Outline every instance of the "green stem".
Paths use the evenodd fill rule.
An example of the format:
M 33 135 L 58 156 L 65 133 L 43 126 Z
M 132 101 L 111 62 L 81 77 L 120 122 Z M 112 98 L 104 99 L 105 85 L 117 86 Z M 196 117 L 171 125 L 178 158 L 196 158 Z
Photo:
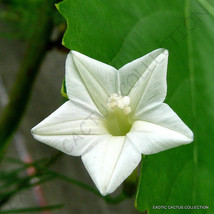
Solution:
M 82 188 L 83 189 L 87 190 L 97 195 L 97 196 L 101 196 L 101 194 L 94 188 L 82 182 L 75 179 L 71 178 L 67 176 L 51 170 L 47 171 L 50 172 L 58 178 L 65 181 L 76 185 Z
M 10 173 L 10 172 L 5 174 L 5 178 L 3 176 L 0 180 L 5 182 L 0 186 L 0 207 L 9 201 L 11 197 L 12 197 L 16 194 L 24 189 L 27 189 L 45 182 L 50 180 L 56 177 L 54 174 L 47 173 L 47 168 L 60 158 L 62 154 L 61 152 L 58 152 L 50 158 L 44 160 L 40 160 L 33 163 L 28 164 L 18 160 L 9 158 L 9 160 L 18 164 L 22 166 L 21 168 L 14 170 Z M 19 177 L 18 173 L 23 171 L 27 169 L 29 167 L 34 167 L 38 169 L 35 175 L 31 176 L 28 176 L 23 178 Z M 29 183 L 33 177 L 38 178 L 39 178 L 38 182 L 34 182 L 33 184 Z M 2 192 L 5 188 L 12 189 L 4 194 Z M 11 179 L 6 179 L 7 176 L 11 176 L 16 179 L 9 180 Z
M 11 91 L 9 95 L 9 101 L 3 110 L 0 119 L 0 148 L 1 146 L 0 157 L 3 154 L 9 141 L 9 137 L 14 133 L 17 128 L 26 108 L 31 92 L 34 82 L 39 70 L 39 68 L 48 50 L 48 45 L 50 41 L 50 37 L 53 27 L 51 12 L 53 10 L 54 4 L 57 0 L 43 0 L 38 7 L 38 16 L 34 23 L 32 23 L 32 27 L 34 30 L 28 42 L 24 58 L 22 62 L 15 81 Z
M 105 200 L 107 203 L 112 204 L 117 204 L 124 200 L 128 198 L 127 195 L 126 195 L 122 193 L 118 196 L 114 198 L 113 198 L 109 196 L 102 196 L 99 192 L 99 191 L 92 187 L 84 183 L 69 177 L 67 177 L 67 176 L 54 171 L 49 170 L 50 173 L 54 173 L 52 174 L 54 175 L 58 178 L 70 183 L 74 184 L 82 188 L 83 189 L 87 190 L 93 193 L 99 197 Z
M 47 162 L 38 164 L 26 164 L 22 162 L 21 163 L 17 162 L 25 167 L 33 166 L 36 167 L 36 174 L 32 176 L 28 176 L 24 178 L 16 178 L 16 185 L 14 189 L 8 192 L 4 195 L 5 194 L 0 194 L 1 198 L 0 199 L 0 206 L 6 203 L 12 196 L 21 191 L 40 184 L 50 180 L 52 179 L 56 179 L 57 178 L 73 184 L 93 193 L 94 194 L 106 201 L 107 203 L 112 204 L 117 204 L 124 200 L 125 200 L 129 197 L 128 195 L 123 193 L 123 192 L 118 196 L 117 197 L 103 196 L 93 187 L 82 182 L 69 177 L 60 173 L 54 171 L 47 168 L 50 164 L 58 158 L 61 157 L 57 154 Z M 32 185 L 30 182 L 34 177 L 39 178 L 38 182 L 34 182 Z M 7 184 L 9 188 L 9 183 L 7 183 Z
M 17 213 L 23 213 L 27 212 L 28 213 L 35 212 L 39 212 L 47 210 L 50 211 L 48 210 L 59 209 L 63 207 L 63 205 L 62 204 L 59 204 L 51 206 L 37 207 L 21 208 L 20 209 L 4 210 L 0 211 L 1 214 L 5 214 L 12 213 L 12 214 Z
M 29 176 L 22 178 L 16 178 L 16 182 L 12 190 L 4 191 L 5 192 L 0 192 L 0 207 L 4 205 L 6 203 L 16 194 L 23 190 L 28 189 L 34 186 L 36 186 L 51 180 L 52 178 L 53 180 L 56 176 L 54 174 L 46 173 L 36 173 L 35 175 Z M 33 181 L 34 178 L 38 179 L 38 181 Z

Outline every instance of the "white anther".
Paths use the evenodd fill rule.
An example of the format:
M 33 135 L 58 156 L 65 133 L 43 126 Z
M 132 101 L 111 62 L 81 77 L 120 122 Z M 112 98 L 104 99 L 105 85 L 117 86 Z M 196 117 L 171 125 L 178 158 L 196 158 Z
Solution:
M 123 99 L 122 96 L 119 100 L 118 98 L 117 105 L 120 109 L 122 109 L 126 106 L 125 105 L 123 101 Z
M 123 96 L 125 97 L 120 96 L 117 94 L 112 94 L 108 99 L 107 107 L 111 110 L 113 110 L 117 107 L 123 110 L 123 113 L 126 115 L 130 113 L 131 112 L 131 108 L 129 106 L 130 102 L 130 98 L 127 96 Z
M 118 95 L 117 94 L 113 94 L 108 98 L 108 101 L 107 105 L 110 110 L 114 110 L 117 106 L 118 100 L 117 102 L 118 98 Z
M 127 96 L 126 96 L 122 98 L 124 105 L 127 106 L 130 104 L 130 98 Z
M 117 94 L 113 94 L 108 98 L 108 102 L 112 102 L 117 100 L 118 99 L 118 95 Z
M 113 100 L 107 104 L 108 108 L 111 110 L 115 109 L 117 106 L 117 101 L 115 100 Z
M 125 106 L 123 110 L 123 112 L 126 116 L 127 115 L 131 112 L 131 107 L 127 106 Z

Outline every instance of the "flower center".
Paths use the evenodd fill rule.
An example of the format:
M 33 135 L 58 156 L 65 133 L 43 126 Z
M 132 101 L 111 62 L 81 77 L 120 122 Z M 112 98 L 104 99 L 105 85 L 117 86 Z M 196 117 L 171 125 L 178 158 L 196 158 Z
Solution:
M 108 111 L 108 115 L 107 115 L 105 123 L 106 127 L 110 134 L 111 134 L 114 136 L 124 136 L 130 131 L 132 124 L 130 118 L 131 107 L 129 106 L 130 102 L 130 98 L 127 96 L 122 97 L 117 94 L 112 94 L 108 99 L 107 105 Z
M 131 111 L 131 107 L 129 107 L 130 102 L 130 98 L 127 96 L 123 96 L 125 97 L 120 96 L 117 94 L 112 94 L 108 99 L 107 106 L 110 111 L 114 111 L 117 108 L 122 109 L 124 114 L 124 115 L 128 115 Z

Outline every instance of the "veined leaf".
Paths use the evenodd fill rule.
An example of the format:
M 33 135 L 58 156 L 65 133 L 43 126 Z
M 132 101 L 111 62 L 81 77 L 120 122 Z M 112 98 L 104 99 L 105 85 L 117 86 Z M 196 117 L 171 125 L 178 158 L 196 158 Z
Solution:
M 148 1 L 144 0 L 105 0 L 101 1 L 97 0 L 82 1 L 78 0 L 65 0 L 56 6 L 67 21 L 68 28 L 64 36 L 63 43 L 67 48 L 76 50 L 92 57 L 110 64 L 118 68 L 126 63 L 160 47 L 168 49 L 170 54 L 168 72 L 168 93 L 166 101 L 193 131 L 195 136 L 194 142 L 190 145 L 177 148 L 164 152 L 146 157 L 142 168 L 135 204 L 138 210 L 150 213 L 170 213 L 174 212 L 185 213 L 187 210 L 156 210 L 153 206 L 163 205 L 168 206 L 205 205 L 210 207 L 202 212 L 212 214 L 214 210 L 213 204 L 214 178 L 212 155 L 214 148 L 213 142 L 214 138 L 213 112 L 214 106 L 214 77 L 213 73 L 214 63 L 213 57 L 214 33 L 214 7 L 210 0 L 167 0 L 163 1 L 159 0 Z

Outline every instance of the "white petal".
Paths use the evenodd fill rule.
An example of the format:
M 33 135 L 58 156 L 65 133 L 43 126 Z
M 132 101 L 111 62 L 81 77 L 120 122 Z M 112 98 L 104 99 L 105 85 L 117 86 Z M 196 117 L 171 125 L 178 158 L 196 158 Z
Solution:
M 179 133 L 186 136 L 192 141 L 193 139 L 193 133 L 178 116 L 167 104 L 163 103 L 156 106 L 151 109 L 144 111 L 143 110 L 136 114 L 136 118 L 139 120 L 145 121 L 161 126 Z
M 82 156 L 82 159 L 84 164 L 92 179 L 96 185 L 99 190 L 101 194 L 106 195 L 108 186 L 113 172 L 125 142 L 125 137 L 115 137 L 110 136 L 106 137 L 103 137 L 102 141 Z
M 102 117 L 96 108 L 92 108 L 92 107 L 86 104 L 74 100 L 72 101 L 68 101 L 64 104 L 48 117 L 32 129 L 32 133 L 35 139 L 36 139 L 65 153 L 71 155 L 81 155 L 87 147 L 94 143 L 102 135 L 108 134 L 106 130 L 103 125 Z
M 139 118 L 144 121 L 135 121 L 131 129 L 130 133 L 128 133 L 127 138 L 131 138 L 140 152 L 146 155 L 156 153 L 172 148 L 185 144 L 187 144 L 193 141 L 193 133 L 170 108 L 167 104 L 162 104 L 157 107 L 149 111 L 145 112 Z
M 139 109 L 146 108 L 151 105 L 155 105 L 158 103 L 162 103 L 166 96 L 166 76 L 168 57 L 168 51 L 164 49 L 158 49 L 142 57 L 127 64 L 120 69 L 119 70 L 120 74 L 121 88 L 122 96 L 127 95 L 130 97 L 131 101 L 130 105 L 133 111 L 137 112 Z
M 137 166 L 139 163 L 141 159 L 141 155 L 140 151 L 136 148 L 134 142 L 133 144 L 133 139 L 130 139 L 126 137 L 125 145 L 124 146 L 117 163 L 114 169 L 114 173 L 112 173 L 112 176 L 107 190 L 107 194 L 114 192 L 117 187 L 130 175 Z
M 118 77 L 119 73 L 116 69 L 111 66 L 88 57 L 75 51 L 71 51 L 67 56 L 66 65 L 66 86 L 68 97 L 71 99 L 75 98 L 76 99 L 84 101 L 88 103 L 93 106 L 95 104 L 102 114 L 105 115 L 106 113 L 106 105 L 108 101 L 108 97 L 114 93 L 118 93 L 119 88 Z
M 139 151 L 129 142 L 125 141 L 125 137 L 117 137 L 110 136 L 106 137 L 103 137 L 102 141 L 92 148 L 82 156 L 83 162 L 91 177 L 102 195 L 110 194 L 127 178 L 136 167 L 141 159 L 141 155 Z

